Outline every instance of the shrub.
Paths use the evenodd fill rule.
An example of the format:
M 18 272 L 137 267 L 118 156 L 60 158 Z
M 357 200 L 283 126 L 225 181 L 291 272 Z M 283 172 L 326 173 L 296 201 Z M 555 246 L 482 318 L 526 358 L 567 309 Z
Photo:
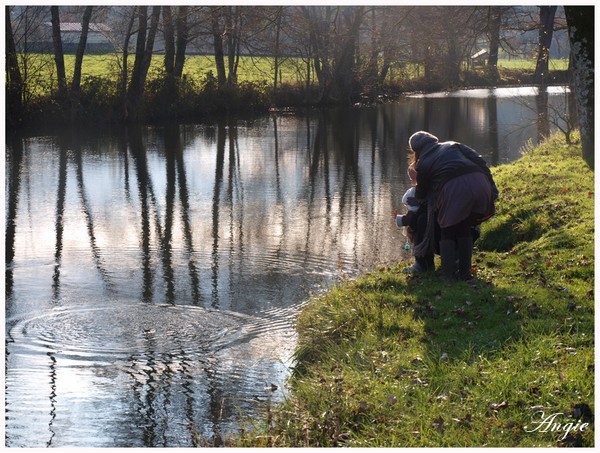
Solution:
M 98 119 L 113 120 L 118 113 L 121 103 L 118 89 L 118 85 L 115 81 L 104 76 L 84 76 L 82 79 L 79 101 L 78 111 L 80 115 L 90 119 Z

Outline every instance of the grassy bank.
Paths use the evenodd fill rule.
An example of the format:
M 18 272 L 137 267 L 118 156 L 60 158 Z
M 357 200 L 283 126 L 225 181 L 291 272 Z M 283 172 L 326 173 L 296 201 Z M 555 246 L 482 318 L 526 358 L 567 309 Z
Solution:
M 477 447 L 593 446 L 594 376 L 594 176 L 581 159 L 579 146 L 568 146 L 556 136 L 513 163 L 492 169 L 501 193 L 496 217 L 484 224 L 474 257 L 475 282 L 446 282 L 437 275 L 407 276 L 400 271 L 406 262 L 340 284 L 324 294 L 315 296 L 306 306 L 298 321 L 300 341 L 297 353 L 298 364 L 290 382 L 290 395 L 282 405 L 270 409 L 261 426 L 246 430 L 230 445 L 245 446 Z

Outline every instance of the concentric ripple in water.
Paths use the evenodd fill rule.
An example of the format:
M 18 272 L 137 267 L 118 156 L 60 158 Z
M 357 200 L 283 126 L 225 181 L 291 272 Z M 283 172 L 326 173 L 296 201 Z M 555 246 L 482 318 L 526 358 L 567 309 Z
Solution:
M 190 446 L 190 429 L 209 437 L 216 431 L 222 432 L 235 427 L 240 418 L 256 411 L 269 400 L 281 397 L 294 337 L 291 321 L 294 309 L 277 309 L 254 316 L 194 307 L 126 303 L 94 308 L 65 307 L 10 322 L 7 348 L 6 405 L 7 446 L 15 447 L 134 446 Z
M 10 334 L 16 344 L 35 351 L 46 353 L 50 350 L 64 355 L 97 360 L 116 360 L 151 350 L 158 353 L 185 350 L 189 353 L 204 352 L 221 348 L 225 344 L 239 338 L 245 317 L 236 314 L 191 307 L 140 304 L 102 307 L 98 308 L 61 308 L 29 319 L 21 320 L 11 329 Z

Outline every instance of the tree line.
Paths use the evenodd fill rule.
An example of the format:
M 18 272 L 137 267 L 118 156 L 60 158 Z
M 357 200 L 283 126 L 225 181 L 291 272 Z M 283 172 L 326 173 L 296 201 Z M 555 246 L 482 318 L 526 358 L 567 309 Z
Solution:
M 148 85 L 148 74 L 152 58 L 159 54 L 163 59 L 160 87 L 161 99 L 179 100 L 186 82 L 185 61 L 190 53 L 204 52 L 214 57 L 214 73 L 207 75 L 207 82 L 217 95 L 239 91 L 238 75 L 240 56 L 245 55 L 265 55 L 273 59 L 268 96 L 272 100 L 282 89 L 278 71 L 284 59 L 295 58 L 303 75 L 302 86 L 305 102 L 315 105 L 348 105 L 362 96 L 374 98 L 385 91 L 390 68 L 415 67 L 425 89 L 440 89 L 461 86 L 472 54 L 483 47 L 489 51 L 485 66 L 479 69 L 488 84 L 499 82 L 498 59 L 501 53 L 519 55 L 527 45 L 519 38 L 528 32 L 538 33 L 527 52 L 537 60 L 532 82 L 541 84 L 548 83 L 551 44 L 555 31 L 569 30 L 572 44 L 579 36 L 572 30 L 585 30 L 577 24 L 585 19 L 586 7 L 448 6 L 303 6 L 152 6 L 136 5 L 112 7 L 100 6 L 6 6 L 6 68 L 7 114 L 16 120 L 26 113 L 33 96 L 28 90 L 35 71 L 28 64 L 28 44 L 35 40 L 44 24 L 51 28 L 51 52 L 54 57 L 56 88 L 51 96 L 76 118 L 82 110 L 82 70 L 91 23 L 105 23 L 111 27 L 104 35 L 115 50 L 117 79 L 118 117 L 128 121 L 144 119 Z M 65 69 L 61 26 L 68 22 L 80 23 L 72 80 L 68 81 Z M 581 63 L 571 53 L 573 65 Z M 593 51 L 586 54 L 593 61 Z

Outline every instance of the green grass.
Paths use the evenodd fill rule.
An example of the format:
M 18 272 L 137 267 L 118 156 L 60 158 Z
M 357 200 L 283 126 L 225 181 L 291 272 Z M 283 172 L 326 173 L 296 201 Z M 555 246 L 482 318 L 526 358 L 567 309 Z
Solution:
M 267 57 L 240 57 L 240 65 L 238 71 L 238 81 L 258 82 L 265 81 L 269 83 L 273 83 L 274 73 L 274 59 Z M 305 83 L 305 75 L 306 71 L 305 62 L 297 58 L 281 58 L 279 64 L 279 73 L 278 82 L 291 84 L 300 83 Z M 210 56 L 192 56 L 186 58 L 186 62 L 184 72 L 191 76 L 204 75 L 211 70 L 216 76 L 214 57 Z
M 297 363 L 286 402 L 270 409 L 266 417 L 227 442 L 231 446 L 332 447 L 546 447 L 578 445 L 594 446 L 593 424 L 582 431 L 540 431 L 541 410 L 547 416 L 558 413 L 554 421 L 566 426 L 584 413 L 578 423 L 590 423 L 587 413 L 594 405 L 594 175 L 580 158 L 580 146 L 568 146 L 557 136 L 510 164 L 492 169 L 501 193 L 497 215 L 484 225 L 474 258 L 475 282 L 446 282 L 439 275 L 407 276 L 400 271 L 407 263 L 372 272 L 353 281 L 346 281 L 311 299 L 297 320 L 300 339 L 296 354 Z
M 85 55 L 82 68 L 82 77 L 102 77 L 116 84 L 121 71 L 121 56 L 114 54 L 93 55 Z M 241 57 L 238 72 L 238 81 L 273 84 L 274 70 L 274 59 L 270 57 Z M 52 90 L 49 82 L 55 79 L 55 71 L 52 55 L 43 54 L 28 54 L 29 66 L 40 68 L 31 79 L 33 86 L 30 90 L 38 95 L 46 95 Z M 301 58 L 282 58 L 280 62 L 278 81 L 283 84 L 295 85 L 306 83 L 306 64 Z M 184 68 L 184 74 L 193 80 L 200 82 L 204 80 L 210 71 L 216 76 L 214 57 L 208 56 L 193 55 L 187 56 Z M 410 64 L 402 67 L 392 67 L 388 77 L 390 81 L 396 81 L 409 80 L 415 78 L 420 74 L 417 65 Z M 516 60 L 501 59 L 498 67 L 515 70 L 534 70 L 536 61 L 522 59 Z M 163 56 L 157 55 L 153 57 L 149 75 L 150 80 L 163 69 Z M 72 79 L 73 68 L 75 59 L 74 55 L 65 55 L 65 63 L 68 81 Z M 568 65 L 568 60 L 551 60 L 551 69 L 566 69 Z M 129 56 L 129 70 L 133 67 L 134 56 Z
M 504 58 L 499 60 L 498 66 L 502 68 L 509 69 L 535 70 L 536 64 L 536 60 L 532 58 L 533 59 L 512 59 Z M 569 65 L 568 59 L 550 59 L 549 64 L 550 70 L 567 70 Z
M 116 84 L 121 72 L 122 63 L 120 55 L 109 54 L 101 55 L 86 55 L 83 60 L 82 71 L 82 77 L 104 77 Z M 272 85 L 274 74 L 274 59 L 267 57 L 241 57 L 238 70 L 238 82 L 266 82 Z M 205 80 L 207 73 L 212 72 L 216 76 L 216 69 L 213 56 L 192 55 L 194 56 L 187 56 L 184 68 L 184 75 L 197 81 Z M 282 58 L 279 63 L 279 82 L 290 84 L 305 83 L 305 76 L 306 70 L 305 63 L 299 58 Z M 40 55 L 29 54 L 28 59 L 34 61 L 35 65 L 31 61 L 29 65 L 39 67 L 40 78 L 44 80 L 55 78 L 55 69 L 53 65 L 51 55 Z M 163 69 L 163 56 L 158 55 L 153 57 L 149 73 L 150 79 Z M 65 66 L 68 81 L 72 79 L 73 70 L 75 61 L 74 55 L 65 55 Z M 36 84 L 41 91 L 40 95 L 49 89 L 46 85 Z M 134 57 L 130 55 L 128 62 L 129 70 L 133 67 Z M 39 62 L 43 60 L 47 61 L 45 65 Z

